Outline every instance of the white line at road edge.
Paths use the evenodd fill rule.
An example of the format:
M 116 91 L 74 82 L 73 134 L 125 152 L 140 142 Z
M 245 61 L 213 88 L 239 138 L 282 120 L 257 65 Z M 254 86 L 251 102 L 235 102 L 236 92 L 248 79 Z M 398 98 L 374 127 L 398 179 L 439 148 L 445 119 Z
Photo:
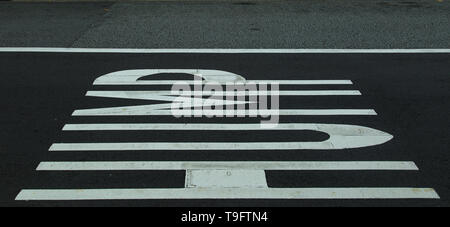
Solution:
M 68 53 L 225 53 L 235 54 L 244 53 L 286 53 L 284 54 L 293 53 L 335 53 L 387 53 L 397 54 L 408 53 L 450 53 L 450 49 L 138 49 L 116 48 L 56 48 L 34 47 L 1 47 L 0 52 L 35 52 Z
M 228 170 L 237 169 L 244 170 L 411 170 L 415 171 L 419 170 L 414 162 L 388 161 L 277 161 L 233 161 L 229 162 L 213 161 L 115 161 L 111 162 L 105 161 L 90 161 L 86 162 L 41 162 L 36 170 L 39 171 L 102 171 L 125 170 L 129 171 L 156 170 L 185 170 L 189 169 L 204 170 L 217 170 L 221 169 Z
M 120 200 L 124 199 L 128 200 L 147 199 L 439 199 L 439 195 L 431 188 L 218 188 L 214 189 L 208 188 L 182 188 L 178 189 L 35 189 L 30 189 L 22 190 L 15 199 L 28 201 L 31 200 Z

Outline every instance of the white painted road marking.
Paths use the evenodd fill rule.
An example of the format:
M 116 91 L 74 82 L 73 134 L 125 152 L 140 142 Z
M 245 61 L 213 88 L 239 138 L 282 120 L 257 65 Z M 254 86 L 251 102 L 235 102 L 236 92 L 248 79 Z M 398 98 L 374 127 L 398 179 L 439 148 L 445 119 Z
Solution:
M 186 188 L 215 188 L 219 189 L 226 188 L 268 188 L 266 176 L 264 170 L 240 169 L 227 170 L 217 169 L 190 169 L 186 170 L 185 185 Z
M 41 162 L 36 170 L 41 171 L 107 171 L 128 170 L 132 171 L 141 170 L 186 170 L 190 169 L 205 170 L 226 170 L 230 169 L 265 170 L 354 170 L 404 170 L 415 171 L 419 170 L 414 162 L 392 161 L 112 161 L 101 161 L 97 162 L 93 161 L 83 162 Z
M 172 116 L 173 112 L 170 110 L 154 110 L 153 105 L 142 105 L 140 106 L 133 106 L 115 107 L 103 108 L 87 109 L 75 110 L 72 115 L 75 116 Z M 313 116 L 316 115 L 320 116 L 341 115 L 378 115 L 373 109 L 271 109 L 269 110 L 258 110 L 258 114 L 265 116 L 274 115 L 288 115 L 292 116 L 309 115 Z M 218 115 L 232 115 L 236 113 L 236 110 L 204 110 L 201 112 L 205 115 L 217 116 Z M 191 114 L 191 110 L 176 110 L 180 115 Z M 251 115 L 251 110 L 243 110 L 245 116 Z
M 230 72 L 221 70 L 201 69 L 133 69 L 127 70 L 117 71 L 100 76 L 94 81 L 93 85 L 163 85 L 186 84 L 205 84 L 209 82 L 224 84 L 242 84 L 240 85 L 249 84 L 274 84 L 274 83 L 282 85 L 320 85 L 343 84 L 352 84 L 352 81 L 348 80 L 247 80 L 240 75 Z M 141 78 L 148 76 L 153 76 L 162 73 L 177 73 L 190 74 L 194 76 L 200 77 L 204 80 L 182 80 L 184 81 L 176 80 L 138 80 Z
M 410 54 L 417 53 L 450 53 L 450 49 L 141 49 L 119 48 L 57 48 L 35 47 L 1 47 L 0 52 L 32 52 L 36 53 L 40 52 L 59 53 L 131 53 L 175 53 L 210 53 L 221 54 L 219 53 L 230 54 L 250 53 L 261 54 L 280 53 L 289 54 L 307 54 L 322 53 L 320 54 L 335 53 L 355 54 L 362 53 L 373 54 L 380 53 L 401 54 L 406 53 Z
M 174 123 L 109 123 L 104 124 L 66 124 L 63 128 L 64 131 L 73 131 L 118 130 L 228 130 L 295 130 L 308 130 L 319 131 L 335 135 L 342 135 L 340 136 L 348 135 L 358 136 L 370 135 L 383 136 L 387 134 L 377 132 L 370 128 L 361 126 L 338 124 L 325 124 L 303 123 L 284 123 L 276 124 L 271 128 L 261 128 L 260 124 L 233 124 L 197 123 L 188 123 L 184 124 Z
M 153 100 L 155 96 L 185 95 L 183 92 L 177 91 L 163 90 L 158 91 L 88 91 L 86 96 L 115 98 L 130 99 Z M 361 95 L 360 91 L 356 90 L 288 90 L 272 92 L 273 91 L 269 90 L 263 92 L 266 94 L 271 95 L 272 93 L 276 93 L 276 95 L 285 96 L 332 96 Z M 188 95 L 219 96 L 236 96 L 253 95 L 257 95 L 262 91 L 250 91 L 245 91 L 194 91 L 188 92 L 187 91 Z M 172 99 L 167 101 L 173 101 Z
M 186 170 L 185 188 L 161 189 L 142 188 L 138 189 L 123 188 L 119 189 L 25 189 L 20 192 L 15 200 L 98 200 L 121 199 L 337 199 L 439 199 L 438 194 L 431 188 L 397 188 L 393 187 L 353 188 L 269 188 L 266 179 L 265 170 L 309 170 L 318 171 L 325 170 L 334 171 L 338 170 L 417 171 L 418 169 L 414 162 L 388 161 L 295 161 L 291 162 L 253 161 L 224 162 L 220 161 L 163 161 L 101 161 L 69 162 L 41 162 L 37 168 L 38 171 L 103 171 Z M 262 128 L 260 124 L 159 124 L 151 123 L 105 124 L 67 124 L 63 131 L 133 130 L 309 130 L 324 132 L 330 136 L 326 141 L 292 142 L 125 142 L 103 143 L 55 143 L 50 147 L 49 151 L 99 151 L 158 150 L 288 150 L 294 149 L 331 150 L 372 146 L 384 143 L 392 139 L 392 135 L 375 129 L 356 125 L 288 123 L 275 125 L 270 128 Z M 172 85 L 180 80 L 140 80 L 143 76 L 155 75 L 163 73 L 188 73 L 204 80 L 183 81 L 189 84 L 205 84 L 209 82 L 242 84 L 255 83 L 275 83 L 289 85 L 321 85 L 354 84 L 349 80 L 249 80 L 237 74 L 221 70 L 189 69 L 138 69 L 113 72 L 99 77 L 94 81 L 94 85 Z M 78 110 L 74 111 L 73 116 L 138 116 L 173 115 L 169 104 L 156 104 L 152 105 L 126 106 Z M 373 109 L 273 109 L 260 111 L 259 115 L 378 115 Z M 87 91 L 87 96 L 165 101 L 175 101 L 171 91 Z M 293 91 L 275 91 L 276 95 L 306 96 L 325 95 L 362 95 L 358 90 L 295 90 Z M 205 110 L 207 115 L 232 115 L 236 110 Z M 226 53 L 262 53 L 258 50 L 221 50 Z M 246 95 L 251 93 L 244 92 L 224 91 L 221 95 Z M 107 52 L 120 51 L 138 53 L 128 49 L 96 49 Z M 75 51 L 95 53 L 93 49 L 70 49 Z M 208 52 L 212 50 L 193 50 L 193 53 Z M 172 51 L 176 52 L 185 50 L 144 50 L 148 51 Z M 272 49 L 267 53 L 276 53 L 283 50 Z M 70 51 L 67 49 L 51 49 L 55 51 Z M 50 50 L 34 49 L 38 52 Z M 328 50 L 314 50 L 322 53 Z M 359 53 L 352 49 L 349 53 Z M 247 110 L 244 115 L 251 115 Z M 305 50 L 295 50 L 299 53 Z M 418 52 L 426 53 L 423 49 Z M 337 52 L 346 50 L 332 50 Z
M 28 201 L 31 200 L 130 200 L 153 199 L 439 199 L 438 195 L 433 188 L 259 188 L 195 188 L 182 188 L 178 189 L 35 189 L 30 189 L 22 190 L 15 199 Z
M 150 80 L 138 80 L 143 77 L 154 76 L 158 74 L 165 73 L 176 73 L 189 74 L 196 77 L 192 78 L 202 78 L 202 80 L 190 80 L 190 84 L 200 84 L 205 82 L 224 83 L 237 83 L 242 84 L 245 82 L 245 78 L 237 74 L 230 72 L 221 70 L 207 69 L 132 69 L 126 70 L 117 71 L 106 74 L 99 77 L 94 81 L 94 85 L 123 85 L 146 84 L 150 84 L 154 83 Z M 167 80 L 172 84 L 180 83 L 180 81 L 174 80 Z M 162 83 L 158 79 L 153 81 L 157 83 Z
M 367 147 L 367 143 L 371 146 L 383 143 L 391 139 L 392 137 L 378 136 L 380 137 L 373 137 L 370 142 L 366 140 L 356 141 L 351 144 L 327 142 L 260 142 L 218 143 L 208 142 L 210 143 L 194 142 L 151 142 L 147 143 L 143 142 L 107 143 L 55 143 L 50 147 L 49 151 L 142 151 L 165 150 L 176 150 L 180 151 L 185 150 L 227 150 L 231 151 L 246 150 L 327 150 L 346 149 L 350 148 Z M 347 141 L 351 141 L 350 137 Z
M 304 150 L 330 150 L 337 149 L 358 148 L 356 147 L 348 147 L 352 144 L 338 144 L 336 145 L 330 142 L 269 142 L 251 143 L 247 142 L 231 143 L 205 143 L 197 142 L 185 143 L 175 142 L 171 143 L 153 142 L 148 143 L 142 142 L 127 142 L 125 143 L 55 143 L 50 147 L 49 151 L 142 151 L 165 150 L 228 150 L 232 151 L 245 150 Z M 379 143 L 383 143 L 388 140 L 384 137 L 380 137 L 374 142 Z M 360 145 L 359 140 L 355 144 Z M 372 141 L 370 145 L 375 145 Z M 367 146 L 361 144 L 363 148 Z
M 290 124 L 277 124 L 270 128 L 261 128 L 261 124 L 157 124 L 129 124 L 131 125 L 123 124 L 93 125 L 94 127 L 87 125 L 67 126 L 64 130 L 82 128 L 98 129 L 103 128 L 115 129 L 129 128 L 127 129 L 166 130 L 262 130 L 309 130 L 323 132 L 328 134 L 329 138 L 324 141 L 308 142 L 208 142 L 134 142 L 112 143 L 55 143 L 50 147 L 49 151 L 115 151 L 138 150 L 281 150 L 326 149 L 331 150 L 372 146 L 384 143 L 392 139 L 393 135 L 371 128 L 354 125 L 330 124 L 309 124 L 294 123 Z
M 263 83 L 271 84 L 275 83 L 281 85 L 353 85 L 352 81 L 348 80 L 247 80 L 242 84 L 250 83 L 254 83 L 258 84 Z M 206 82 L 199 83 L 199 82 L 192 80 L 140 80 L 136 81 L 108 81 L 94 82 L 94 85 L 172 85 L 176 83 L 181 83 L 189 85 L 200 84 L 206 84 Z

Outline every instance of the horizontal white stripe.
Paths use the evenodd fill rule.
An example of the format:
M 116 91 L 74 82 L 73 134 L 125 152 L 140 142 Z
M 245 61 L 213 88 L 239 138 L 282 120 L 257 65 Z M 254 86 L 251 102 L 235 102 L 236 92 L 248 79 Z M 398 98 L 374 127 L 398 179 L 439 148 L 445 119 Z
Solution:
M 339 124 L 326 124 L 304 123 L 286 123 L 274 124 L 269 127 L 261 127 L 261 124 L 225 124 L 203 123 L 188 123 L 184 124 L 176 123 L 170 124 L 172 123 L 112 123 L 110 124 L 67 124 L 63 127 L 63 131 L 79 131 L 112 130 L 203 130 L 227 130 L 225 131 L 232 130 L 242 131 L 249 130 L 310 130 L 327 132 L 343 135 L 342 132 L 349 136 L 351 131 L 354 135 L 365 135 L 365 132 L 368 128 L 360 126 L 356 126 Z M 337 130 L 341 130 L 341 134 Z
M 252 83 L 259 84 L 264 83 L 271 84 L 290 85 L 351 85 L 354 83 L 350 80 L 246 80 L 246 83 Z
M 261 127 L 261 124 L 227 124 L 189 123 L 185 124 L 155 123 L 113 123 L 109 124 L 67 124 L 63 127 L 62 131 L 85 131 L 108 130 L 184 130 L 215 130 L 219 131 L 223 130 L 227 131 L 234 130 L 239 131 L 252 130 L 301 130 L 326 131 L 326 129 L 332 127 L 341 129 L 342 131 L 346 131 L 350 130 L 351 125 L 331 124 L 298 123 L 290 123 L 274 124 L 269 127 Z M 362 130 L 362 128 L 353 128 L 353 131 L 358 130 Z M 355 132 L 359 134 L 359 131 Z
M 248 116 L 253 114 L 261 116 L 286 115 L 294 116 L 307 115 L 349 115 L 377 115 L 374 109 L 285 109 L 255 110 L 232 110 L 225 110 L 201 110 L 199 113 L 203 116 L 236 116 L 238 113 L 243 116 Z M 75 110 L 72 115 L 75 116 L 172 116 L 175 114 L 182 116 L 190 115 L 194 115 L 194 110 L 154 110 L 153 105 L 143 105 L 141 106 L 132 106 L 116 107 L 92 109 Z
M 235 82 L 238 84 L 269 84 L 290 85 L 351 85 L 354 83 L 350 80 L 247 80 L 244 82 Z M 209 82 L 200 82 L 192 80 L 149 80 L 125 81 L 115 81 L 98 81 L 94 82 L 94 85 L 172 85 L 176 83 L 186 84 L 191 85 L 197 84 L 198 85 L 206 84 Z M 226 82 L 222 82 L 221 84 L 226 84 Z M 236 84 L 232 82 L 228 83 Z
M 214 189 L 206 188 L 181 188 L 179 189 L 58 189 L 50 189 L 22 190 L 15 199 L 18 200 L 120 200 L 162 199 L 439 199 L 439 195 L 431 188 L 264 188 L 260 189 L 256 188 L 218 188 Z
M 361 95 L 360 91 L 356 90 L 290 90 L 278 91 L 274 92 L 269 90 L 270 91 L 197 91 L 187 92 L 164 90 L 159 91 L 87 91 L 86 96 L 103 97 L 131 99 L 155 100 L 161 96 L 166 99 L 160 99 L 160 101 L 174 101 L 175 97 L 172 95 L 193 96 L 191 95 L 198 96 L 226 96 L 263 95 L 271 95 L 271 94 L 283 96 L 336 96 L 357 95 Z
M 191 169 L 202 170 L 217 170 L 221 169 L 226 170 L 236 169 L 257 170 L 419 170 L 414 162 L 388 161 L 281 161 L 277 162 L 271 161 L 196 161 L 119 161 L 111 162 L 105 161 L 95 162 L 41 162 L 37 168 L 38 171 L 99 171 L 122 170 L 187 170 Z
M 328 53 L 403 53 L 450 53 L 450 49 L 138 49 L 116 48 L 56 48 L 34 47 L 0 47 L 0 52 L 51 52 L 56 53 L 60 52 L 67 53 L 287 53 Z
M 212 99 L 200 97 L 190 97 L 190 95 L 176 96 L 170 95 L 170 90 L 168 95 L 163 95 L 151 94 L 150 92 L 140 91 L 88 91 L 85 96 L 98 97 L 129 99 L 149 100 L 156 101 L 167 101 L 172 103 L 154 104 L 146 106 L 146 109 L 159 110 L 167 109 L 171 109 L 173 103 L 179 103 L 183 108 L 194 107 L 217 106 L 223 106 L 241 104 L 245 104 L 258 103 L 255 101 L 236 100 L 229 100 L 221 98 L 214 98 Z M 214 103 L 208 103 L 208 100 L 214 100 Z
M 381 144 L 390 140 L 393 136 L 374 136 L 367 139 L 362 138 L 363 142 L 357 141 L 352 144 L 346 144 L 332 141 L 318 142 L 272 142 L 246 143 L 242 142 L 236 143 L 231 142 L 225 143 L 204 143 L 200 142 L 192 143 L 182 143 L 178 142 L 166 143 L 157 142 L 143 143 L 54 143 L 49 149 L 49 151 L 142 151 L 165 150 L 181 151 L 182 150 L 228 150 L 232 151 L 243 150 L 322 150 L 332 150 L 370 146 Z M 375 142 L 365 142 L 368 140 L 372 140 Z

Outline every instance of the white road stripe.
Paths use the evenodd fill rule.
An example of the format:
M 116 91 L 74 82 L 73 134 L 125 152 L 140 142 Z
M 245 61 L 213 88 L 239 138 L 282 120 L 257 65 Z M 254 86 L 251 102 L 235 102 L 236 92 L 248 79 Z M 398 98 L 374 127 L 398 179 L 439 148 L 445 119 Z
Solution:
M 298 54 L 321 53 L 349 53 L 347 54 L 356 53 L 390 53 L 394 54 L 409 53 L 450 53 L 450 49 L 141 49 L 119 48 L 51 48 L 41 47 L 1 47 L 0 52 L 32 52 L 69 53 L 238 53 L 273 53 Z
M 75 110 L 72 115 L 75 116 L 173 116 L 174 112 L 171 110 L 154 110 L 152 105 L 143 105 L 141 106 L 133 106 L 115 107 L 105 108 L 87 109 Z M 374 109 L 278 109 L 280 110 L 272 109 L 269 110 L 257 110 L 257 114 L 262 116 L 277 115 L 289 115 L 293 116 L 308 115 L 320 115 L 324 116 L 335 115 L 377 115 Z M 225 110 L 202 110 L 203 115 L 220 116 L 236 115 L 237 110 Z M 176 110 L 176 113 L 180 115 L 192 115 L 192 110 Z M 251 115 L 251 110 L 242 110 L 245 116 Z
M 256 84 L 272 84 L 276 83 L 280 85 L 351 85 L 354 83 L 350 80 L 247 80 L 244 82 L 240 81 L 236 83 L 241 84 L 247 84 L 251 83 Z M 98 81 L 94 82 L 94 85 L 172 85 L 176 83 L 188 84 L 189 85 L 199 84 L 199 85 L 203 84 L 207 84 L 207 82 L 200 82 L 192 80 L 138 80 L 136 81 Z M 220 83 L 223 84 L 225 83 Z
M 192 107 L 218 106 L 223 106 L 241 104 L 246 104 L 257 103 L 257 102 L 233 100 L 224 100 L 223 97 L 214 99 L 214 103 L 207 103 L 208 98 L 198 97 L 182 96 L 162 95 L 157 95 L 151 94 L 147 92 L 137 91 L 139 92 L 131 91 L 87 91 L 86 96 L 111 98 L 130 99 L 149 100 L 156 101 L 160 101 L 177 102 L 183 104 L 183 108 Z M 145 108 L 147 110 L 158 110 L 171 109 L 173 103 L 163 103 L 159 104 L 146 105 Z
M 270 91 L 215 91 L 205 91 L 179 92 L 167 90 L 163 90 L 159 91 L 88 91 L 86 96 L 103 97 L 119 98 L 128 99 L 133 99 L 154 100 L 155 97 L 165 96 L 171 96 L 163 101 L 174 101 L 172 96 L 175 95 L 189 96 L 193 95 L 196 96 L 200 95 L 205 96 L 231 96 L 257 95 L 260 93 L 270 95 L 273 93 L 277 95 L 284 96 L 332 96 L 361 95 L 361 92 L 357 90 L 298 90 L 300 91 L 292 90 L 278 91 L 274 92 Z M 172 97 L 171 99 L 168 98 Z
M 414 162 L 392 161 L 275 161 L 221 161 L 110 161 L 100 161 L 98 162 L 92 161 L 86 162 L 41 162 L 36 170 L 41 171 L 101 171 L 124 170 L 186 170 L 190 169 L 203 170 L 228 170 L 235 169 L 258 170 L 412 170 L 417 171 L 418 169 Z
M 349 125 L 339 124 L 329 124 L 307 123 L 286 123 L 274 124 L 273 127 L 265 128 L 261 127 L 261 124 L 232 124 L 228 123 L 226 124 L 204 123 L 151 123 L 111 123 L 97 124 L 89 123 L 87 124 L 67 124 L 63 127 L 62 131 L 85 131 L 108 130 L 186 130 L 215 130 L 219 131 L 224 130 L 235 130 L 239 131 L 252 130 L 306 130 L 321 131 L 328 132 L 326 131 L 334 132 L 338 129 L 348 134 L 351 130 L 356 135 L 364 135 L 364 129 L 369 129 L 366 127 Z
M 347 144 L 338 144 L 342 146 L 337 146 L 330 142 L 274 142 L 246 143 L 242 142 L 236 143 L 231 142 L 227 143 L 204 143 L 200 142 L 192 143 L 185 142 L 187 143 L 174 142 L 170 143 L 152 142 L 150 143 L 54 143 L 49 149 L 49 151 L 142 151 L 165 150 L 229 150 L 235 151 L 242 150 L 306 150 L 332 150 L 349 148 Z M 380 137 L 383 142 L 390 140 Z
M 246 83 L 253 83 L 258 84 L 265 83 L 270 84 L 277 83 L 281 85 L 351 85 L 354 83 L 350 80 L 246 80 Z
M 153 199 L 439 199 L 439 195 L 431 188 L 264 188 L 260 189 L 256 188 L 218 188 L 214 189 L 208 188 L 181 188 L 177 189 L 30 189 L 22 190 L 15 199 L 28 201 L 31 200 L 130 200 Z

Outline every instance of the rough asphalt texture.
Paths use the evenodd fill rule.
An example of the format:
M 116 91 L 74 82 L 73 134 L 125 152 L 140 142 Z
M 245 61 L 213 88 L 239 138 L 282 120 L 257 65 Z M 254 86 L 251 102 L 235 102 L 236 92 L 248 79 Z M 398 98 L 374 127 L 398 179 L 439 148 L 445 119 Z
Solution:
M 362 0 L 302 0 L 300 1 L 226 2 L 130 2 L 105 3 L 99 2 L 83 3 L 34 3 L 0 2 L 0 46 L 84 47 L 171 48 L 450 48 L 450 1 L 390 1 L 376 0 L 372 1 Z

